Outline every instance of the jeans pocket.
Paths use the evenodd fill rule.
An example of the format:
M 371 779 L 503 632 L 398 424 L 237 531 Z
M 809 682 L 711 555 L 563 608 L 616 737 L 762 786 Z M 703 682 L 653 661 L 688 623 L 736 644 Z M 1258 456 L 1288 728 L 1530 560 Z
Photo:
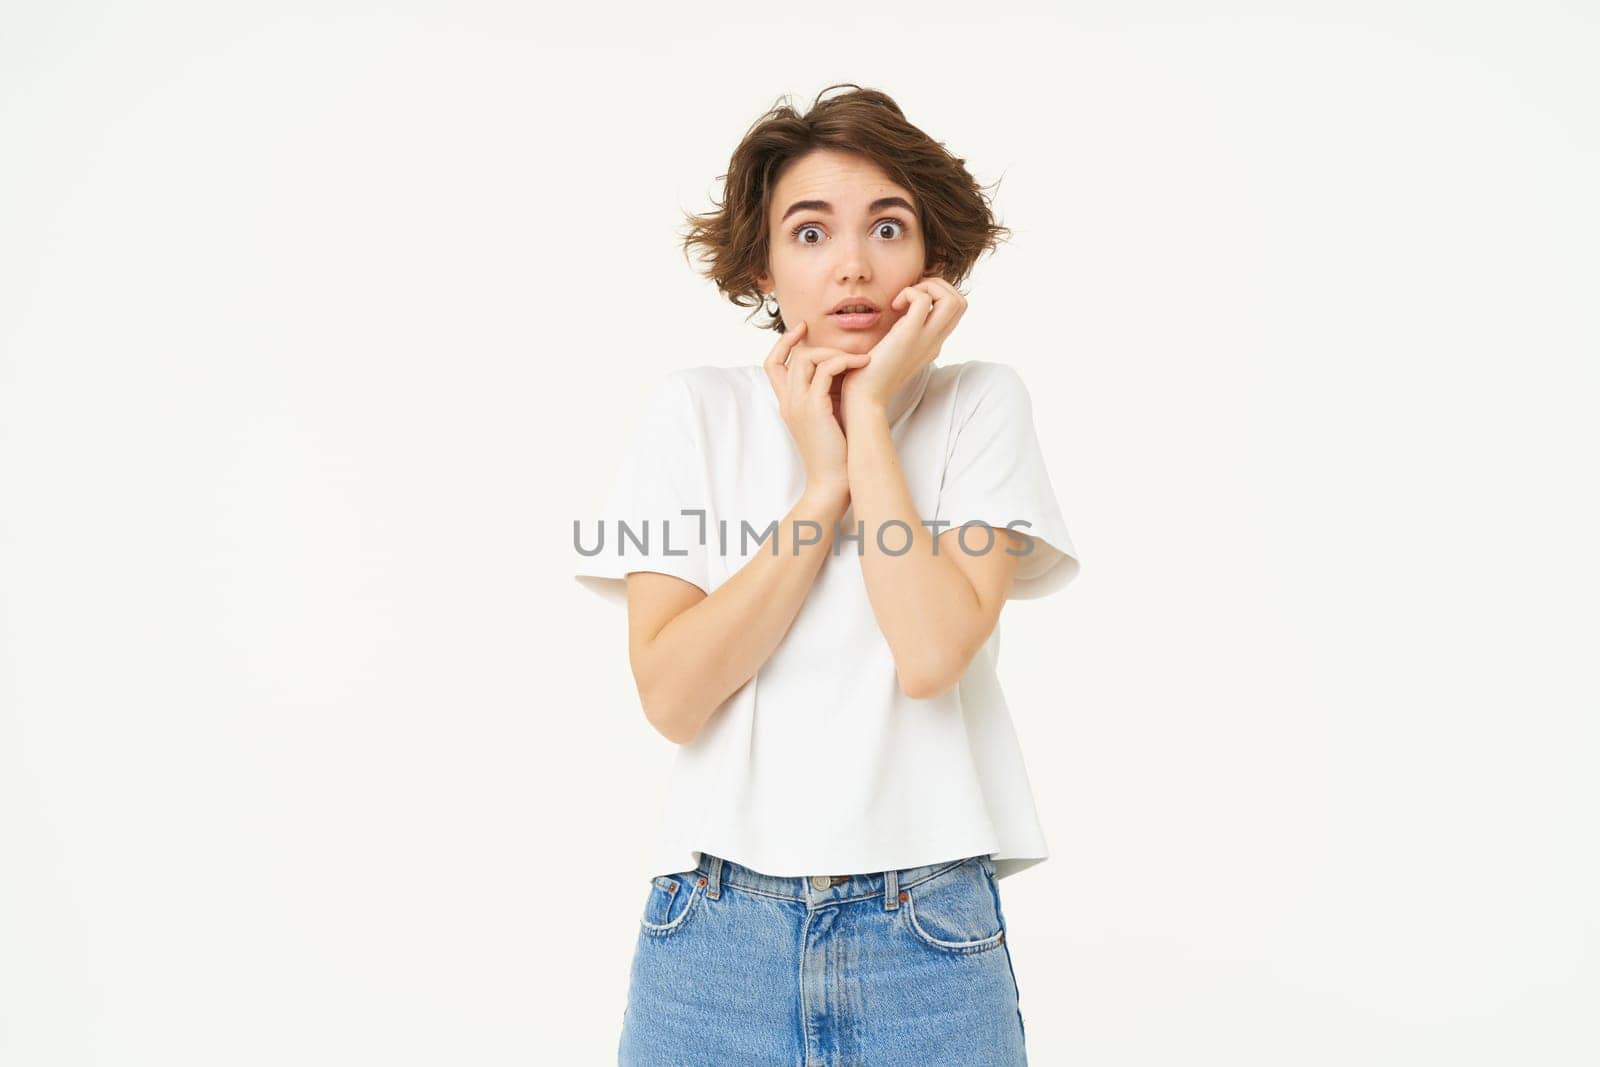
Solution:
M 983 857 L 973 857 L 906 890 L 898 909 L 904 927 L 923 945 L 938 952 L 959 955 L 988 951 L 1004 943 L 1004 929 Z
M 650 937 L 669 937 L 681 930 L 694 914 L 703 896 L 703 886 L 696 872 L 663 874 L 652 878 L 640 921 L 641 930 Z

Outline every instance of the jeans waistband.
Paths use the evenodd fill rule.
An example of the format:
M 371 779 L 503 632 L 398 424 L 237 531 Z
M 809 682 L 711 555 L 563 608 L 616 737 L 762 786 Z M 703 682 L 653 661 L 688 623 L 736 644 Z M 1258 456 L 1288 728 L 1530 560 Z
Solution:
M 874 873 L 847 875 L 781 876 L 769 875 L 707 852 L 702 852 L 696 870 L 708 898 L 717 900 L 723 886 L 734 886 L 747 891 L 818 906 L 871 897 L 881 897 L 885 910 L 894 910 L 899 904 L 901 891 L 965 864 L 976 864 L 988 874 L 993 875 L 992 856 L 985 854 L 937 863 Z

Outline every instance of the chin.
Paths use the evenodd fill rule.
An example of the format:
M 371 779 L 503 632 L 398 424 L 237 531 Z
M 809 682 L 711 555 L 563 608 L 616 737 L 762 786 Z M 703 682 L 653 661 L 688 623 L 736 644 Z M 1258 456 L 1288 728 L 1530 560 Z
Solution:
M 833 329 L 833 333 L 837 340 L 832 346 L 844 352 L 855 354 L 865 353 L 871 350 L 880 338 L 882 332 L 876 329 L 869 332 L 854 330 Z

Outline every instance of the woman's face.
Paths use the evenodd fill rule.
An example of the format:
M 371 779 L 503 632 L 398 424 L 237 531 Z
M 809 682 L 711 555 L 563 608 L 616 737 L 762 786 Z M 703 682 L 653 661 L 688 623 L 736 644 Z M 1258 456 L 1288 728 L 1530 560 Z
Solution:
M 770 209 L 768 271 L 757 278 L 763 292 L 773 292 L 789 331 L 805 320 L 808 331 L 802 342 L 853 353 L 867 353 L 904 313 L 889 306 L 900 290 L 937 272 L 924 270 L 925 247 L 912 194 L 889 178 L 877 165 L 859 155 L 818 148 L 790 163 L 777 182 Z M 840 301 L 857 297 L 877 307 L 877 317 L 852 318 L 831 314 Z M 844 380 L 842 375 L 834 380 L 835 393 Z

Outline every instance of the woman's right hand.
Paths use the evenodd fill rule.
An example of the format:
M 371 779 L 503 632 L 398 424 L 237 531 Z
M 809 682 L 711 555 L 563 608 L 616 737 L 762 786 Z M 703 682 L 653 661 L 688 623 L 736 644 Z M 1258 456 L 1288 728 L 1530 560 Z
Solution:
M 849 497 L 845 436 L 836 416 L 830 390 L 833 378 L 870 361 L 870 353 L 852 354 L 830 349 L 814 349 L 798 345 L 808 327 L 803 319 L 781 336 L 763 363 L 786 424 L 801 453 L 806 475 L 806 491 L 843 502 Z

